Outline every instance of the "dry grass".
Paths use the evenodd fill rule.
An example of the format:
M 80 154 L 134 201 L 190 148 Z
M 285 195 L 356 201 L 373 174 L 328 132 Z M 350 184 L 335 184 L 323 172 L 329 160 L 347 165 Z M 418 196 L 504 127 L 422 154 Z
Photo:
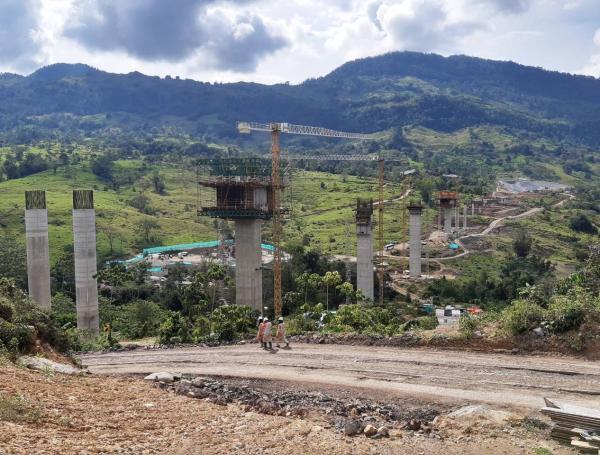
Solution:
M 28 399 L 21 395 L 12 395 L 0 392 L 0 421 L 4 421 L 16 423 L 36 423 L 42 418 L 43 412 L 41 408 L 37 406 Z

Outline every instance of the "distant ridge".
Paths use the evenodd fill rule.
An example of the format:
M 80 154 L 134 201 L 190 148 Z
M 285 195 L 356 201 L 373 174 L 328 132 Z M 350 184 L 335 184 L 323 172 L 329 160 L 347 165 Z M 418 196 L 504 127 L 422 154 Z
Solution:
M 292 122 L 368 133 L 420 126 L 444 132 L 485 125 L 561 142 L 600 146 L 600 79 L 547 71 L 510 62 L 500 62 L 464 56 L 445 57 L 414 52 L 394 52 L 348 62 L 325 76 L 308 80 L 298 85 L 243 83 L 211 84 L 185 79 L 152 77 L 136 72 L 125 74 L 108 73 L 83 64 L 56 64 L 41 68 L 27 77 L 12 75 L 0 77 L 0 132 L 24 126 L 43 129 L 46 134 L 69 123 L 69 131 L 90 133 L 107 127 L 143 131 L 150 127 L 163 125 L 176 126 L 194 134 L 209 134 L 215 137 L 236 137 L 235 122 L 241 119 L 267 122 L 275 119 Z M 60 121 L 49 121 L 49 116 L 62 116 Z M 95 116 L 92 123 L 84 116 Z

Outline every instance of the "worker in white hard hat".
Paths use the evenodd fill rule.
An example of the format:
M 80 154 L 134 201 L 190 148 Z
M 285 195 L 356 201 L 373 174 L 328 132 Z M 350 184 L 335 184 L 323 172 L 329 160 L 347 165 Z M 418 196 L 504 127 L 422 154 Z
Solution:
M 277 344 L 276 345 L 277 348 L 280 348 L 280 343 L 285 343 L 285 347 L 289 349 L 289 342 L 286 337 L 285 326 L 284 322 L 283 317 L 279 317 L 278 322 L 277 330 L 275 338 Z
M 262 348 L 266 348 L 263 340 L 264 326 L 263 318 L 261 316 L 258 320 L 258 324 L 257 326 L 258 330 L 257 335 L 257 340 L 261 345 Z
M 264 347 L 267 349 L 272 350 L 272 325 L 268 318 L 269 317 L 265 317 L 263 321 L 264 328 L 263 335 L 263 339 Z

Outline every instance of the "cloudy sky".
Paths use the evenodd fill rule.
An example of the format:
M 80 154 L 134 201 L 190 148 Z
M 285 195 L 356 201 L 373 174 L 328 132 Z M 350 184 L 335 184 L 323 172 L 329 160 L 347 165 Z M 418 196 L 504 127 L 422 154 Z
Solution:
M 550 69 L 600 77 L 600 0 L 229 0 L 0 0 L 0 71 L 28 74 L 40 66 L 58 62 L 82 62 L 107 71 L 124 73 L 134 71 L 160 76 L 173 75 L 208 81 L 232 81 L 243 80 L 270 83 L 289 81 L 293 83 L 325 74 L 346 61 L 396 50 L 411 50 L 439 53 L 443 55 L 464 54 L 500 60 L 509 60 Z

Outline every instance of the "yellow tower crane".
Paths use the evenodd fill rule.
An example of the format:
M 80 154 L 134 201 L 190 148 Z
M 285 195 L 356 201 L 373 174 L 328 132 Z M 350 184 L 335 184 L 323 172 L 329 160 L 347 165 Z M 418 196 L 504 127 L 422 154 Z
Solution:
M 327 137 L 353 139 L 366 139 L 370 137 L 366 134 L 342 132 L 319 127 L 305 126 L 286 123 L 269 123 L 239 122 L 237 126 L 240 133 L 250 133 L 251 131 L 266 132 L 271 132 L 272 176 L 273 200 L 273 232 L 274 254 L 273 270 L 274 280 L 274 309 L 276 318 L 281 316 L 282 303 L 281 260 L 282 218 L 280 200 L 280 192 L 281 188 L 280 173 L 280 150 L 279 141 L 281 133 Z

